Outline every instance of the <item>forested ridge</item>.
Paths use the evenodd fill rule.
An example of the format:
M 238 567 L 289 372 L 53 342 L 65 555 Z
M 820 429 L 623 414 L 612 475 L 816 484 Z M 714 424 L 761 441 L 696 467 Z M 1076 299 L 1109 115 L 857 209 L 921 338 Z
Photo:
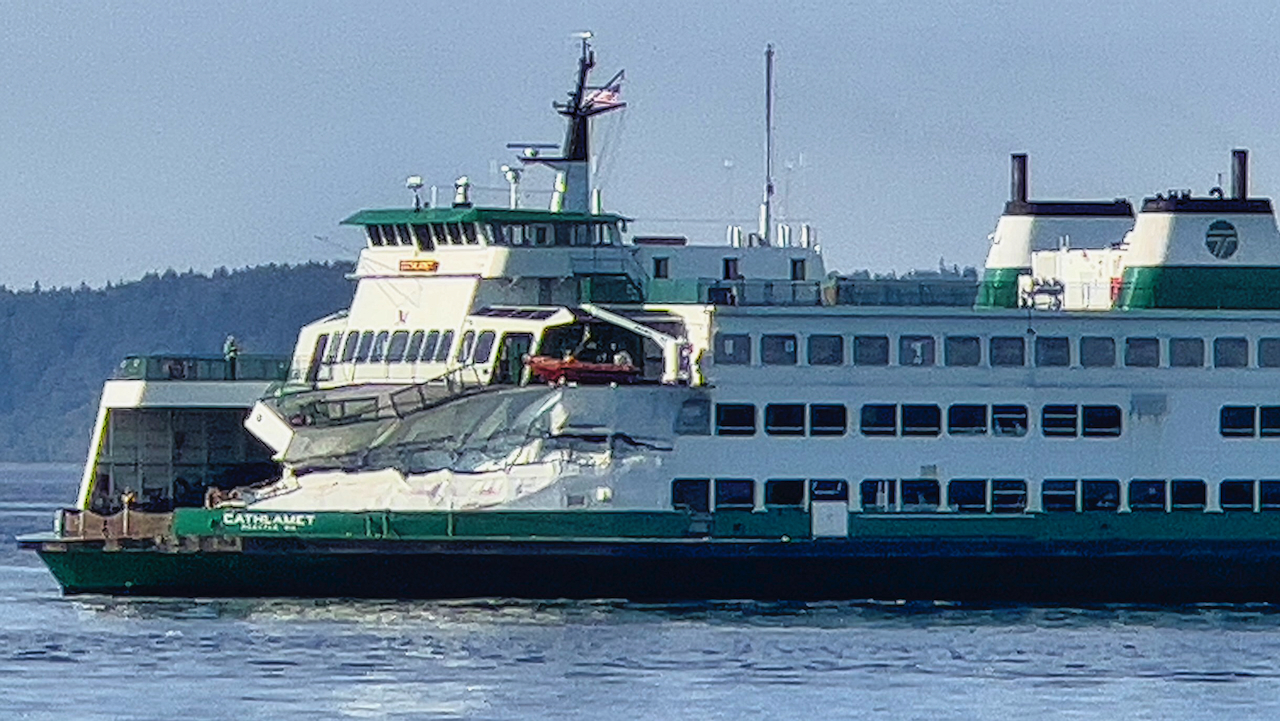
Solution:
M 13 290 L 0 286 L 0 461 L 81 461 L 85 457 L 102 385 L 125 355 L 167 353 L 221 355 L 224 338 L 234 334 L 244 354 L 290 354 L 301 325 L 349 305 L 354 286 L 345 277 L 350 264 L 313 264 L 271 265 L 235 270 L 219 269 L 210 274 L 168 272 L 147 274 L 140 280 L 98 288 Z

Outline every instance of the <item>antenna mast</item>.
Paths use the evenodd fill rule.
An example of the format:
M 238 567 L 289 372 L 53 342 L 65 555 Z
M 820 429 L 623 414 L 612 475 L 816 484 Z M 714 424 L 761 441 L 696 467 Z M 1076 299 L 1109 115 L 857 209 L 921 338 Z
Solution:
M 765 56 L 766 62 L 766 106 L 765 110 L 766 152 L 766 169 L 764 195 L 760 213 L 758 235 L 763 245 L 770 245 L 771 203 L 774 194 L 773 171 L 773 126 L 772 122 L 773 106 L 773 67 L 774 51 L 773 46 L 770 42 L 766 48 Z

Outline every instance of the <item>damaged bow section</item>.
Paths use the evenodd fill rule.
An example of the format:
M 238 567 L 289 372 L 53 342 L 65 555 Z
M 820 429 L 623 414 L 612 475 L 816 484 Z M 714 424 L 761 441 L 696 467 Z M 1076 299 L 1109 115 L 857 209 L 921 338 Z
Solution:
M 292 397 L 259 402 L 247 423 L 251 431 L 271 441 L 286 471 L 278 481 L 240 490 L 214 504 L 242 504 L 254 510 L 455 510 L 476 508 L 549 509 L 580 507 L 640 507 L 652 502 L 663 460 L 673 450 L 677 428 L 690 407 L 707 407 L 705 392 L 687 386 L 536 386 L 494 389 L 427 400 L 400 415 L 394 394 L 347 401 L 365 410 L 353 416 L 334 415 L 305 398 Z

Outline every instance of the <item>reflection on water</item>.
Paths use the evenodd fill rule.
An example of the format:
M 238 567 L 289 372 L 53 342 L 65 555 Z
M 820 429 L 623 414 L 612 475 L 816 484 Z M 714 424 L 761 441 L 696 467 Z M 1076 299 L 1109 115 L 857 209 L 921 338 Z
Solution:
M 61 598 L 52 579 L 29 555 L 15 551 L 11 533 L 41 530 L 53 507 L 74 495 L 75 478 L 42 470 L 30 476 L 0 477 L 0 664 L 0 718 L 67 719 L 233 718 L 237 719 L 418 718 L 645 719 L 986 718 L 1161 719 L 1275 718 L 1280 711 L 1280 610 L 1272 606 L 1100 607 L 1078 608 L 861 603 L 773 604 L 755 602 L 657 605 L 619 602 L 214 600 Z

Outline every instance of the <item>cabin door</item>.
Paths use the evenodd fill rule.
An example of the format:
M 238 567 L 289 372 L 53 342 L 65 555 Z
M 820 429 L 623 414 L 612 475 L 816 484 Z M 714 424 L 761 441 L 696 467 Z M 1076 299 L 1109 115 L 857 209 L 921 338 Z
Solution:
M 517 384 L 521 382 L 524 370 L 524 359 L 531 351 L 533 343 L 533 335 L 528 333 L 508 333 L 503 335 L 498 354 L 496 371 L 493 383 L 498 384 Z
M 811 535 L 815 538 L 847 537 L 849 528 L 849 493 L 847 480 L 810 480 L 810 490 Z

